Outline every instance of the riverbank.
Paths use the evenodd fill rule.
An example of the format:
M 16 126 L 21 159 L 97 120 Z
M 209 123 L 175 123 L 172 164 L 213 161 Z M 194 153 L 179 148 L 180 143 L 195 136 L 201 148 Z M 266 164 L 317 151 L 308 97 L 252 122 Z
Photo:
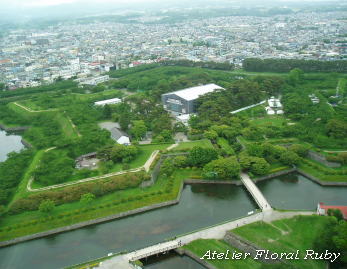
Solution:
M 8 132 L 15 132 L 24 131 L 30 128 L 30 126 L 22 126 L 12 127 L 8 127 L 5 125 L 0 123 L 0 129 L 5 131 Z
M 77 229 L 92 225 L 110 221 L 129 216 L 150 211 L 156 209 L 173 205 L 179 203 L 180 198 L 183 186 L 182 183 L 177 199 L 147 206 L 112 215 L 105 217 L 92 220 L 86 221 L 63 227 L 47 231 L 24 236 L 9 240 L 0 242 L 0 247 L 3 247 L 23 242 L 48 236 L 74 230 Z

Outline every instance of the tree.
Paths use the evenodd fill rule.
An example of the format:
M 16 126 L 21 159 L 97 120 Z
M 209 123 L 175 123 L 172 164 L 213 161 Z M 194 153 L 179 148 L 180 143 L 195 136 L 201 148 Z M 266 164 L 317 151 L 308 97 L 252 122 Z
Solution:
M 230 180 L 234 178 L 238 178 L 240 171 L 240 166 L 235 156 L 231 157 L 214 160 L 210 162 L 204 166 L 204 171 L 207 177 L 214 178 L 216 178 L 226 180 Z
M 252 156 L 261 157 L 263 157 L 264 153 L 264 149 L 263 145 L 259 144 L 252 143 L 247 145 L 247 153 Z
M 103 115 L 104 119 L 110 119 L 112 115 L 112 110 L 110 106 L 106 104 L 103 108 Z
M 120 126 L 122 130 L 127 131 L 129 127 L 130 122 L 130 118 L 128 114 L 122 113 L 121 115 L 120 113 L 119 122 Z
M 283 152 L 280 157 L 280 161 L 284 164 L 289 165 L 293 165 L 297 164 L 300 160 L 300 158 L 295 152 L 288 150 L 284 152 Z
M 347 136 L 347 123 L 343 121 L 336 119 L 332 119 L 330 120 L 329 120 L 326 126 L 327 132 L 329 136 L 339 139 L 346 138 Z
M 173 162 L 175 166 L 175 167 L 182 168 L 180 167 L 185 167 L 187 163 L 187 157 L 185 156 L 176 156 L 173 161 Z
M 309 148 L 307 146 L 299 144 L 293 144 L 289 147 L 289 151 L 290 150 L 294 152 L 300 156 L 301 157 L 306 157 L 308 153 Z
M 251 160 L 251 164 L 250 171 L 253 173 L 257 175 L 263 175 L 267 173 L 268 173 L 270 167 L 269 162 L 268 164 L 264 158 L 253 157 Z
M 214 140 L 217 139 L 218 135 L 217 132 L 213 131 L 215 130 L 211 130 L 209 131 L 205 131 L 204 133 L 204 137 L 210 140 Z
M 39 206 L 39 211 L 44 212 L 42 213 L 47 213 L 52 212 L 55 207 L 55 203 L 51 200 L 47 199 L 47 200 L 42 201 Z
M 167 159 L 162 163 L 162 164 L 160 168 L 160 172 L 166 176 L 171 176 L 174 171 L 175 171 L 175 167 L 172 161 L 173 160 Z
M 303 78 L 303 74 L 304 74 L 302 70 L 298 68 L 294 68 L 289 72 L 288 79 L 288 83 L 293 86 L 295 86 L 300 82 L 301 82 Z
M 142 138 L 146 133 L 147 132 L 147 128 L 143 120 L 136 120 L 132 122 L 131 134 L 135 137 L 136 140 L 141 140 Z
M 95 199 L 95 195 L 91 193 L 86 193 L 82 195 L 80 199 L 80 202 L 84 204 L 89 204 Z
M 217 159 L 218 158 L 218 154 L 216 150 L 214 149 L 198 147 L 199 146 L 194 146 L 196 147 L 193 147 L 189 154 L 187 158 L 187 163 L 192 166 L 196 166 L 201 167 L 213 160 Z
M 339 221 L 343 219 L 343 215 L 341 211 L 338 209 L 328 209 L 327 213 L 329 216 L 333 216 L 337 218 L 338 222 Z

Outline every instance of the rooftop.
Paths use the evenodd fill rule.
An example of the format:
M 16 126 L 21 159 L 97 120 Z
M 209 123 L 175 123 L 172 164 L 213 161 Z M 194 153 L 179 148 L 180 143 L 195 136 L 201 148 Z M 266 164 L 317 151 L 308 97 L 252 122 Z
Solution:
M 165 94 L 163 95 L 171 94 L 175 94 L 180 97 L 188 101 L 193 100 L 194 100 L 205 94 L 212 92 L 217 89 L 225 89 L 215 84 L 207 84 L 205 85 L 197 86 L 188 88 L 181 90 Z

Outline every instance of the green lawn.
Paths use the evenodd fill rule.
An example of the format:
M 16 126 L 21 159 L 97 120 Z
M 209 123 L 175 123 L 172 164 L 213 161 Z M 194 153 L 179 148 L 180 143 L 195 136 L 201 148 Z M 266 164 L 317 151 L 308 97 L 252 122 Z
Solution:
M 263 222 L 257 222 L 232 230 L 235 233 L 265 249 L 269 249 L 270 251 L 279 253 L 284 252 L 291 252 L 299 250 L 301 259 L 297 260 L 291 260 L 290 262 L 299 268 L 305 268 L 309 269 L 314 268 L 326 268 L 326 264 L 319 260 L 304 260 L 305 251 L 313 248 L 313 241 L 319 236 L 319 232 L 325 225 L 329 221 L 329 217 L 315 216 L 297 216 L 292 218 L 275 221 L 270 224 Z
M 200 140 L 199 140 L 187 142 L 180 142 L 178 146 L 172 149 L 177 150 L 181 150 L 190 149 L 196 146 L 207 148 L 213 148 L 213 146 L 209 139 L 204 139 Z
M 284 124 L 282 123 L 286 123 L 289 121 L 283 116 L 266 116 L 262 118 L 259 118 L 251 120 L 251 124 L 252 123 L 256 125 L 263 126 L 275 126 L 280 127 Z
M 72 126 L 72 124 L 66 116 L 60 113 L 57 113 L 56 118 L 62 129 L 64 134 L 67 138 L 77 138 L 78 136 L 77 130 Z
M 325 174 L 317 169 L 306 164 L 302 162 L 298 165 L 298 168 L 307 173 L 313 176 L 314 176 L 322 181 L 343 182 L 347 182 L 347 175 L 339 175 Z M 330 168 L 325 168 L 328 169 Z
M 183 180 L 192 176 L 199 174 L 200 170 L 186 169 L 182 169 L 174 172 L 173 176 L 174 180 L 170 192 L 163 192 L 170 183 L 166 177 L 159 177 L 153 186 L 146 188 L 135 188 L 118 191 L 101 197 L 93 201 L 87 206 L 79 202 L 69 203 L 57 206 L 52 213 L 48 215 L 37 211 L 30 211 L 15 215 L 3 216 L 0 225 L 0 241 L 8 240 L 17 237 L 48 230 L 102 217 L 123 212 L 161 202 L 176 199 Z M 134 199 L 139 196 L 143 196 L 141 199 Z M 119 201 L 118 205 L 113 203 Z M 149 195 L 154 192 L 156 195 Z M 87 212 L 86 208 L 91 208 Z M 146 194 L 147 196 L 143 197 Z
M 230 253 L 237 252 L 241 252 L 241 251 L 231 246 L 225 242 L 221 240 L 209 239 L 199 239 L 192 242 L 187 245 L 183 246 L 183 248 L 189 250 L 201 258 L 208 250 L 226 253 L 229 249 Z M 248 269 L 246 268 L 252 269 L 261 268 L 261 264 L 253 259 L 248 257 L 247 259 L 242 259 L 238 260 L 234 259 L 226 260 L 225 259 L 219 260 L 218 259 L 212 260 L 208 260 L 206 259 L 204 260 L 219 269 Z M 232 254 L 229 254 L 228 257 L 230 258 Z
M 111 90 L 106 90 L 101 92 L 86 94 L 74 94 L 77 98 L 78 99 L 82 101 L 87 101 L 97 99 L 101 99 L 99 100 L 105 99 L 109 99 L 119 97 L 123 94 L 122 93 L 120 90 L 113 89 L 109 89 Z
M 151 155 L 155 150 L 164 150 L 172 144 L 149 144 L 147 145 L 139 145 L 140 152 L 139 153 L 134 160 L 129 163 L 130 169 L 137 168 L 143 166 Z M 122 171 L 122 163 L 117 163 L 119 164 L 115 164 L 111 171 L 111 172 L 115 172 Z

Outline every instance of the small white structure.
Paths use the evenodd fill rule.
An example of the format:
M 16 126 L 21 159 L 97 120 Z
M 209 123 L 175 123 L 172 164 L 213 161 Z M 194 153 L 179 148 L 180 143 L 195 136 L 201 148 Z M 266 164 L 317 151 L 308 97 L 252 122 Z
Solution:
M 311 100 L 313 104 L 317 104 L 321 101 L 320 100 L 315 94 L 310 94 L 309 97 Z
M 275 113 L 275 112 L 271 107 L 267 106 L 266 108 L 265 106 L 265 109 L 268 115 L 274 115 Z
M 176 120 L 183 123 L 185 126 L 188 126 L 188 122 L 191 116 L 191 115 L 195 115 L 193 114 L 181 114 L 183 115 L 176 116 Z
M 87 80 L 81 81 L 80 84 L 83 85 L 90 85 L 94 86 L 100 83 L 102 83 L 108 81 L 110 79 L 109 76 L 110 75 L 105 75 L 103 76 L 102 76 L 91 78 Z
M 130 141 L 129 137 L 122 135 L 117 141 L 118 144 L 126 145 L 130 145 L 131 144 Z
M 110 130 L 111 134 L 111 138 L 117 142 L 119 144 L 125 145 L 129 145 L 131 144 L 129 136 L 127 134 L 116 127 L 115 127 Z
M 268 115 L 283 114 L 284 114 L 284 112 L 282 108 L 282 103 L 281 105 L 280 99 L 276 98 L 273 96 L 269 99 L 268 100 L 268 105 L 265 109 Z
M 114 99 L 109 99 L 95 102 L 94 105 L 99 106 L 103 106 L 108 105 L 121 103 L 122 101 L 121 99 L 117 98 L 112 98 Z
M 279 99 L 278 99 L 273 96 L 268 100 L 268 103 L 269 107 L 274 108 L 272 109 L 282 108 L 282 104 L 281 104 Z

